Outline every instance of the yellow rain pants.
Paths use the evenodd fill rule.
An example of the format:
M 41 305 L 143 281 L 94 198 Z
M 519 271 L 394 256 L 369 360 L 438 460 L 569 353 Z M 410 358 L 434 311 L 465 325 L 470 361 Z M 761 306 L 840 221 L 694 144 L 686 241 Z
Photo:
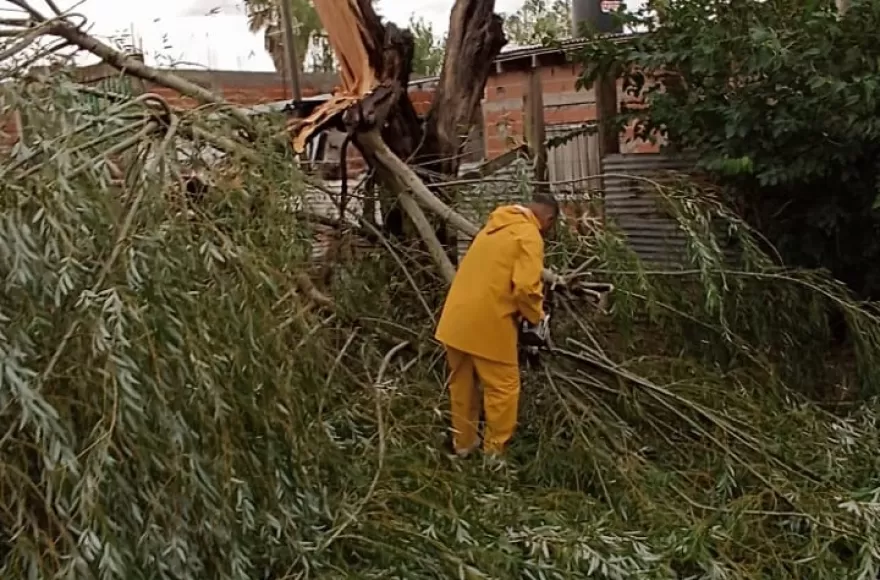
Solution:
M 449 382 L 454 450 L 458 452 L 469 451 L 476 447 L 478 440 L 478 426 L 481 408 L 485 410 L 485 422 L 483 451 L 492 454 L 500 454 L 514 433 L 517 421 L 520 387 L 520 376 L 517 364 L 501 363 L 478 357 L 447 347 L 446 351 L 450 372 Z M 477 383 L 478 377 L 482 388 L 482 398 Z

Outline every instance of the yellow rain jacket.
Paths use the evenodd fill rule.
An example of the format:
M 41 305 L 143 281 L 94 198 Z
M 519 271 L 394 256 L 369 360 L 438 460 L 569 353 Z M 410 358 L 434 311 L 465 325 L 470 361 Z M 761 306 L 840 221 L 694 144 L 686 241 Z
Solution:
M 477 357 L 500 363 L 517 364 L 517 322 L 519 314 L 535 325 L 543 318 L 543 294 L 542 275 L 544 256 L 544 245 L 538 221 L 531 211 L 520 205 L 500 206 L 492 212 L 487 223 L 474 239 L 462 261 L 448 293 L 441 317 L 434 337 L 446 346 Z

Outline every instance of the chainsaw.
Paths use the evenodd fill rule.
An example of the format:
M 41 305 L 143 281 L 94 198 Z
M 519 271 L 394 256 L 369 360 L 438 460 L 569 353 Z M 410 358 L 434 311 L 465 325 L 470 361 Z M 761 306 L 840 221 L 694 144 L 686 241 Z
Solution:
M 546 287 L 543 302 L 544 318 L 537 324 L 532 324 L 525 319 L 521 320 L 518 332 L 520 361 L 530 368 L 538 365 L 540 361 L 539 355 L 541 351 L 553 351 L 553 344 L 550 333 L 550 321 L 555 309 L 555 295 L 558 290 L 556 281 Z M 607 307 L 608 296 L 614 289 L 613 285 L 601 283 L 576 283 L 571 281 L 558 286 L 564 291 L 572 295 L 586 296 L 592 299 L 601 311 L 605 311 Z
M 521 362 L 530 367 L 536 366 L 539 362 L 539 353 L 541 349 L 551 348 L 550 331 L 550 320 L 554 305 L 554 297 L 556 284 L 554 283 L 546 288 L 543 301 L 544 316 L 536 325 L 523 318 L 520 323 L 518 340 Z

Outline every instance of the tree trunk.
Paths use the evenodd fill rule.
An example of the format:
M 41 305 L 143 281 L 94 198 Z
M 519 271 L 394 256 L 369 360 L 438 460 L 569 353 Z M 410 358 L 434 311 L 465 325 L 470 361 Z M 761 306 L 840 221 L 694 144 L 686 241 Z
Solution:
M 408 97 L 407 88 L 412 67 L 414 40 L 411 33 L 390 23 L 384 26 L 374 10 L 371 0 L 349 0 L 352 10 L 344 14 L 338 3 L 318 0 L 315 4 L 338 58 L 350 72 L 349 79 L 342 80 L 349 92 L 364 95 L 377 86 L 361 103 L 359 114 L 375 122 L 389 148 L 401 159 L 440 176 L 451 176 L 457 173 L 463 146 L 477 113 L 494 59 L 506 42 L 501 17 L 494 13 L 494 0 L 456 0 L 451 12 L 445 59 L 431 107 L 424 123 L 420 121 Z M 396 195 L 380 200 L 390 233 L 402 234 L 403 217 Z M 444 228 L 435 224 L 440 242 L 449 241 Z M 359 146 L 366 159 L 370 161 L 370 152 Z M 379 174 L 378 179 L 384 186 L 387 178 Z
M 478 117 L 487 78 L 491 72 L 494 60 L 506 42 L 502 18 L 494 13 L 494 0 L 457 0 L 451 12 L 444 61 L 436 91 L 424 126 L 423 145 L 415 156 L 415 161 L 425 169 L 441 176 L 457 176 L 466 139 L 474 122 L 483 122 Z M 456 265 L 458 257 L 457 234 L 441 221 L 435 221 L 435 230 L 440 243 L 444 246 L 451 261 Z M 450 193 L 442 190 L 437 193 L 443 201 L 451 204 L 455 202 Z
M 506 42 L 502 18 L 494 13 L 494 1 L 480 0 L 457 0 L 451 12 L 444 62 L 438 84 L 424 128 L 424 144 L 418 153 L 416 160 L 425 164 L 425 168 L 442 175 L 454 175 L 458 172 L 463 145 L 478 112 L 487 79 L 491 71 L 494 60 Z
M 494 0 L 456 0 L 451 13 L 444 62 L 430 110 L 422 127 L 405 90 L 411 73 L 415 39 L 409 30 L 402 30 L 390 23 L 384 26 L 374 11 L 371 0 L 355 0 L 362 24 L 360 32 L 370 63 L 379 84 L 395 84 L 403 89 L 387 120 L 388 124 L 382 131 L 391 150 L 403 159 L 415 162 L 434 172 L 445 175 L 455 175 L 459 165 L 461 148 L 477 114 L 492 63 L 505 43 L 502 18 L 494 13 Z

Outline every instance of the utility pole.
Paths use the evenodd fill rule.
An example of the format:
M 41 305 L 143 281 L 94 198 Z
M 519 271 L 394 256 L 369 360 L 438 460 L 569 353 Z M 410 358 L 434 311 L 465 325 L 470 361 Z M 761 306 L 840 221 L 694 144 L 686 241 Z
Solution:
M 282 26 L 284 43 L 286 51 L 286 57 L 289 77 L 291 81 L 293 98 L 296 102 L 301 101 L 302 95 L 300 86 L 299 67 L 295 44 L 291 8 L 290 4 L 292 0 L 277 0 L 280 5 L 281 22 Z

